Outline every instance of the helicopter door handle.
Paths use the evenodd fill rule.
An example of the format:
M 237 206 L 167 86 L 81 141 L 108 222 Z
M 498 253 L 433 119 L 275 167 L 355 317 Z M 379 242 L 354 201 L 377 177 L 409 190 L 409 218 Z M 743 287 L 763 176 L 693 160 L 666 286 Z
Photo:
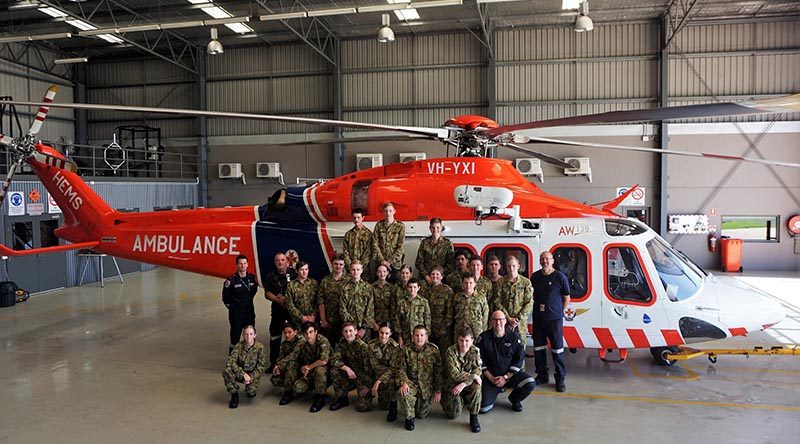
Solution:
M 614 306 L 613 310 L 616 315 L 624 319 L 628 318 L 627 306 Z
M 696 305 L 695 308 L 699 311 L 719 311 L 719 309 L 718 308 Z

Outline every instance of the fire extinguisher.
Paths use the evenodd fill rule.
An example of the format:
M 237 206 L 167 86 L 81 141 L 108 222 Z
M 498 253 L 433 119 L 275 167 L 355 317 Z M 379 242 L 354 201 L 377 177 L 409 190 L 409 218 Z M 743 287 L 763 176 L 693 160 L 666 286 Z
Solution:
M 718 240 L 715 234 L 713 233 L 709 233 L 708 236 L 708 250 L 713 253 L 717 253 L 717 246 Z

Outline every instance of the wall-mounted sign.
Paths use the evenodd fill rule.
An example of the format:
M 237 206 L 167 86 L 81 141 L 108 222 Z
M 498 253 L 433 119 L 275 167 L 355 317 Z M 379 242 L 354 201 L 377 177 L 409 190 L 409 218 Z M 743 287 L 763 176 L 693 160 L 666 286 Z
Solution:
M 48 212 L 51 214 L 58 214 L 62 213 L 62 211 L 53 197 L 53 196 L 48 194 Z
M 9 216 L 20 216 L 25 215 L 25 200 L 23 192 L 14 191 L 8 194 L 9 206 Z
M 620 206 L 645 206 L 645 199 L 646 193 L 644 187 L 638 187 L 629 195 L 623 200 Z M 616 196 L 617 197 L 621 196 L 627 192 L 631 187 L 617 187 Z
M 709 230 L 709 219 L 707 215 L 669 215 L 668 226 L 668 232 L 672 234 L 707 234 Z

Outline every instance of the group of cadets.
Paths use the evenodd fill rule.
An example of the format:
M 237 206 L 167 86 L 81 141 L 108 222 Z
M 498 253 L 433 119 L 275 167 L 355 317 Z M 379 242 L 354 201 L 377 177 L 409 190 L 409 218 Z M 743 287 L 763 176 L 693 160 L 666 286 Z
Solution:
M 371 232 L 363 223 L 364 210 L 353 210 L 354 227 L 345 234 L 343 252 L 332 257 L 331 273 L 318 282 L 309 276 L 309 264 L 300 260 L 292 270 L 284 253 L 275 254 L 275 270 L 265 278 L 265 296 L 271 303 L 269 366 L 263 345 L 255 341 L 253 298 L 257 289 L 255 277 L 247 272 L 247 257 L 236 257 L 237 272 L 223 283 L 223 301 L 229 310 L 231 347 L 223 378 L 231 399 L 228 407 L 238 407 L 240 382 L 249 398 L 256 395 L 262 373 L 271 373 L 271 384 L 284 390 L 278 404 L 287 405 L 298 395 L 314 391 L 310 412 L 317 412 L 325 406 L 328 387 L 332 385 L 335 398 L 329 410 L 338 410 L 351 404 L 347 393 L 357 390 L 356 411 L 370 411 L 375 397 L 381 410 L 388 410 L 387 421 L 394 422 L 400 412 L 404 417 L 406 430 L 414 430 L 414 418 L 427 418 L 434 403 L 440 402 L 447 418 L 457 418 L 465 405 L 470 414 L 470 430 L 480 432 L 478 414 L 491 410 L 499 393 L 510 388 L 509 400 L 514 411 L 522 411 L 522 402 L 537 385 L 549 382 L 545 349 L 550 340 L 557 391 L 565 391 L 561 326 L 563 309 L 569 301 L 569 289 L 565 276 L 553 268 L 552 254 L 544 252 L 539 259 L 543 269 L 532 276 L 534 282 L 519 274 L 520 262 L 514 255 L 505 258 L 506 276 L 500 276 L 502 265 L 498 257 L 489 256 L 485 276 L 481 258 L 454 251 L 453 244 L 442 235 L 442 220 L 436 217 L 430 220 L 431 236 L 421 242 L 415 263 L 420 279 L 413 278 L 411 267 L 402 264 L 405 226 L 394 218 L 395 209 L 390 202 L 381 206 L 384 217 Z M 534 338 L 536 378 L 523 371 L 528 317 L 533 313 L 535 323 Z M 363 278 L 374 272 L 373 284 Z

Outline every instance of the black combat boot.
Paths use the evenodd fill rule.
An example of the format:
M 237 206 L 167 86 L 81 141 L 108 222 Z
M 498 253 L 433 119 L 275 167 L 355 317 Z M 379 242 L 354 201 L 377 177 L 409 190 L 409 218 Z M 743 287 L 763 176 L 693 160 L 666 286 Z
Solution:
M 309 410 L 311 413 L 315 413 L 319 411 L 324 407 L 326 402 L 325 395 L 314 395 L 314 399 L 312 405 Z
M 392 401 L 389 406 L 389 410 L 386 419 L 387 422 L 395 422 L 397 418 L 397 412 L 398 414 L 397 405 L 397 401 Z
M 333 403 L 329 406 L 330 411 L 335 411 L 347 406 L 349 406 L 350 402 L 349 403 L 349 398 L 346 394 L 345 396 L 339 398 Z
M 294 398 L 294 395 L 292 390 L 284 390 L 279 402 L 279 405 L 286 405 L 290 403 Z
M 229 408 L 234 409 L 238 407 L 239 401 L 239 396 L 238 392 L 232 394 L 231 397 L 229 404 Z
M 407 418 L 405 421 L 405 429 L 408 431 L 413 431 L 415 428 L 415 422 L 413 417 L 411 418 Z
M 478 433 L 481 431 L 481 427 L 479 423 L 478 416 L 477 414 L 470 414 L 470 427 L 472 432 L 474 433 Z
M 556 391 L 560 393 L 562 393 L 566 391 L 566 387 L 563 378 L 562 380 L 556 381 Z

